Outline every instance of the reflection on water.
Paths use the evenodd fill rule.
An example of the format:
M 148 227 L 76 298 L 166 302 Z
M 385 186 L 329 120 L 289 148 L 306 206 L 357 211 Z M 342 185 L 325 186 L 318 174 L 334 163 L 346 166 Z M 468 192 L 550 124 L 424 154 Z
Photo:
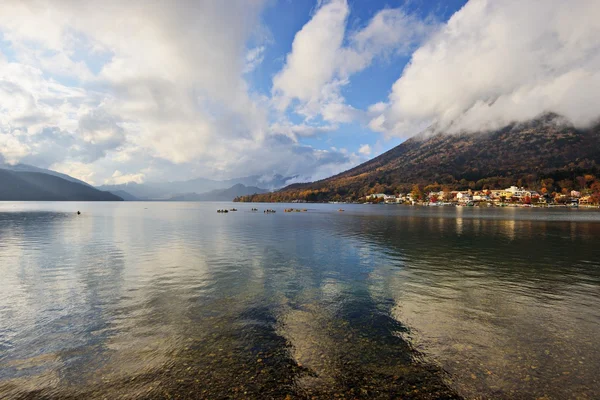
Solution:
M 600 332 L 600 215 L 581 211 L 350 206 L 341 214 L 333 206 L 315 205 L 306 213 L 254 214 L 241 204 L 237 213 L 217 214 L 214 210 L 227 206 L 207 203 L 1 203 L 0 216 L 0 398 L 116 398 L 331 398 L 337 395 L 353 398 L 536 398 L 594 398 L 600 391 L 600 350 L 595 341 Z

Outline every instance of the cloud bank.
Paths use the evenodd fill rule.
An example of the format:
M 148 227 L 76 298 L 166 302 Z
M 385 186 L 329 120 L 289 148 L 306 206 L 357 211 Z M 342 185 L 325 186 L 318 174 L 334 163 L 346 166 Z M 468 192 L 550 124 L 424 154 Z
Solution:
M 315 150 L 278 138 L 290 136 L 290 132 L 281 132 L 270 127 L 268 99 L 253 92 L 244 77 L 264 61 L 265 43 L 250 40 L 261 28 L 259 16 L 265 5 L 263 0 L 235 0 L 224 2 L 208 0 L 156 1 L 102 1 L 38 0 L 26 2 L 10 0 L 3 2 L 0 23 L 0 152 L 7 163 L 28 162 L 62 171 L 96 184 L 111 181 L 154 179 L 182 179 L 204 176 L 222 178 L 267 172 L 294 173 L 300 164 L 309 175 L 330 161 L 345 164 L 349 159 L 339 159 L 341 154 L 324 156 Z
M 378 137 L 409 137 L 432 125 L 446 132 L 493 129 L 511 122 L 528 120 L 546 112 L 559 112 L 578 126 L 587 126 L 600 116 L 596 101 L 600 88 L 600 5 L 597 0 L 471 0 L 444 24 L 434 17 L 419 17 L 403 8 L 386 8 L 368 12 L 363 20 L 352 19 L 358 5 L 344 0 L 320 1 L 303 27 L 294 36 L 289 52 L 277 64 L 269 48 L 276 39 L 260 19 L 269 0 L 102 1 L 80 0 L 5 0 L 0 13 L 0 162 L 22 162 L 61 171 L 94 184 L 188 179 L 196 177 L 229 178 L 252 174 L 297 176 L 297 180 L 313 180 L 335 174 L 385 150 Z M 346 89 L 379 62 L 394 73 L 390 81 L 396 80 L 380 101 L 362 110 Z M 273 65 L 267 88 L 259 92 L 251 79 L 266 64 Z M 337 133 L 347 130 L 366 134 L 347 142 Z
M 561 114 L 579 126 L 586 126 L 598 119 L 600 110 L 596 105 L 600 86 L 600 2 L 593 0 L 471 0 L 459 11 L 453 15 L 446 25 L 412 55 L 412 59 L 392 88 L 388 104 L 377 106 L 380 112 L 375 114 L 370 123 L 372 129 L 394 136 L 411 136 L 431 124 L 436 124 L 439 129 L 450 131 L 492 129 L 501 127 L 513 121 L 524 121 L 549 111 Z

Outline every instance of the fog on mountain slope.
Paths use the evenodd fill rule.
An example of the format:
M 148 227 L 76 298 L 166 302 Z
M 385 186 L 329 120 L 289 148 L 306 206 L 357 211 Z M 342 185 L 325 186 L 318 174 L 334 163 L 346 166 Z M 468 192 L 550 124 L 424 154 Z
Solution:
M 464 190 L 468 189 L 501 188 L 516 184 L 532 187 L 541 186 L 541 179 L 552 180 L 556 185 L 563 184 L 574 189 L 576 178 L 588 174 L 600 177 L 600 125 L 584 130 L 577 129 L 555 114 L 547 114 L 537 119 L 521 124 L 511 124 L 497 131 L 454 134 L 439 133 L 416 136 L 383 154 L 350 170 L 329 178 L 311 183 L 291 185 L 274 193 L 241 198 L 242 201 L 289 201 L 294 199 L 313 201 L 342 200 L 354 201 L 371 193 L 407 193 L 416 184 L 436 190 L 444 188 Z
M 99 189 L 116 193 L 123 191 L 140 200 L 169 200 L 175 198 L 181 198 L 186 195 L 191 198 L 198 195 L 220 190 L 231 189 L 232 196 L 227 199 L 230 200 L 237 196 L 255 193 L 263 193 L 267 191 L 281 188 L 294 177 L 287 177 L 278 174 L 271 176 L 261 176 L 257 175 L 220 181 L 203 178 L 198 178 L 185 181 L 137 183 L 133 182 L 117 185 L 106 185 L 98 186 Z M 242 185 L 247 187 L 256 188 L 255 192 L 246 192 L 232 189 L 237 185 Z M 212 198 L 216 197 L 213 192 Z
M 232 201 L 235 197 L 243 196 L 266 193 L 268 192 L 268 190 L 255 187 L 249 187 L 242 184 L 237 184 L 227 189 L 216 190 L 202 194 L 192 193 L 175 196 L 170 199 L 172 201 Z
M 498 129 L 512 122 L 526 122 L 545 112 L 553 112 L 563 115 L 578 128 L 586 128 L 598 121 L 597 95 L 600 88 L 600 2 L 596 0 L 565 1 L 561 0 L 472 0 L 456 13 L 431 38 L 412 54 L 411 60 L 393 86 L 387 101 L 372 106 L 373 118 L 370 123 L 371 128 L 391 136 L 410 137 L 433 123 L 437 124 L 442 132 L 481 132 Z

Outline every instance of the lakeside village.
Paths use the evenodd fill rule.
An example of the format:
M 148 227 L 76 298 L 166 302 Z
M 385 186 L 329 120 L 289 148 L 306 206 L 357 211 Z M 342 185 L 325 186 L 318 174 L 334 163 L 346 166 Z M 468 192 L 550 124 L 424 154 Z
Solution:
M 401 204 L 435 206 L 489 206 L 512 207 L 576 207 L 599 208 L 597 201 L 592 195 L 587 195 L 575 190 L 565 193 L 559 193 L 552 195 L 545 193 L 541 194 L 535 191 L 516 186 L 512 186 L 504 190 L 458 191 L 449 191 L 429 192 L 426 196 L 416 188 L 410 193 L 393 195 L 378 193 L 365 196 L 361 202 L 368 204 Z
M 328 185 L 324 182 L 316 188 L 302 186 L 274 192 L 236 197 L 234 202 L 322 203 L 399 204 L 435 206 L 532 207 L 545 207 L 600 208 L 600 179 L 591 174 L 555 181 L 552 177 L 537 181 L 533 179 L 527 179 L 528 186 L 524 185 L 521 179 L 517 179 L 516 185 L 508 178 L 491 178 L 484 181 L 471 182 L 461 181 L 459 187 L 435 183 L 431 184 L 395 185 L 372 182 L 368 185 L 360 186 L 350 183 L 338 186 Z M 499 181 L 506 181 L 505 186 Z

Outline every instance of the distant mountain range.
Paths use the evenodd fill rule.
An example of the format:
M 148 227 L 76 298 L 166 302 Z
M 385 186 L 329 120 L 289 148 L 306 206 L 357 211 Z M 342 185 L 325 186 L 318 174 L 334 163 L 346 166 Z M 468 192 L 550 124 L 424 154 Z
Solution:
M 121 190 L 114 190 L 116 191 L 112 191 L 108 192 L 111 193 L 121 198 L 126 201 L 141 201 L 138 198 L 125 191 Z
M 137 200 L 172 200 L 176 199 L 188 201 L 210 201 L 198 199 L 219 199 L 230 201 L 237 196 L 258 193 L 263 193 L 283 187 L 286 183 L 296 177 L 285 177 L 277 175 L 267 177 L 257 175 L 253 176 L 220 181 L 202 178 L 193 179 L 185 181 L 136 183 L 132 182 L 118 185 L 101 185 L 98 189 L 114 193 L 128 200 L 128 197 Z M 231 190 L 225 194 L 217 193 L 226 189 Z M 233 194 L 228 199 L 223 196 Z M 244 187 L 251 188 L 247 191 Z
M 416 185 L 425 190 L 502 188 L 514 185 L 557 192 L 574 189 L 579 190 L 600 187 L 600 139 L 600 124 L 588 129 L 577 129 L 555 114 L 548 114 L 527 123 L 511 124 L 497 131 L 453 134 L 427 131 L 406 141 L 385 153 L 350 170 L 317 182 L 293 184 L 275 192 L 268 191 L 278 189 L 294 178 L 277 175 L 268 178 L 256 176 L 220 181 L 201 178 L 174 182 L 131 183 L 120 185 L 106 185 L 95 188 L 84 182 L 57 172 L 22 164 L 14 165 L 0 164 L 0 200 L 51 200 L 116 201 L 120 200 L 227 201 L 236 198 L 240 201 L 280 201 L 303 200 L 309 201 L 356 200 L 372 193 L 406 193 Z
M 227 189 L 223 189 L 215 190 L 205 193 L 200 194 L 192 193 L 175 196 L 169 200 L 173 201 L 230 201 L 237 197 L 242 196 L 257 194 L 267 193 L 267 190 L 251 186 L 246 186 L 242 184 L 237 184 Z
M 74 178 L 61 174 L 55 172 L 24 165 L 14 167 L 1 165 L 0 168 L 0 201 L 122 201 L 122 198 L 111 193 L 98 190 L 87 184 Z
M 294 178 L 277 175 L 269 177 L 253 176 L 222 181 L 199 178 L 186 181 L 166 182 L 156 182 L 145 184 L 130 183 L 119 185 L 105 185 L 95 188 L 87 183 L 62 173 L 25 164 L 10 165 L 6 164 L 0 164 L 0 201 L 63 201 L 67 200 L 84 201 L 139 201 L 158 200 L 181 201 L 230 201 L 239 196 L 254 194 L 261 194 L 284 186 L 286 182 Z M 258 186 L 266 187 L 270 189 L 264 189 Z
M 288 201 L 297 199 L 311 201 L 346 200 L 353 201 L 372 193 L 407 193 L 415 184 L 430 190 L 501 188 L 515 185 L 539 188 L 543 185 L 549 190 L 580 189 L 583 176 L 600 176 L 600 125 L 585 130 L 577 129 L 556 114 L 548 114 L 527 123 L 509 125 L 497 131 L 453 134 L 425 132 L 406 141 L 385 153 L 350 170 L 326 179 L 310 183 L 293 184 L 273 193 L 243 197 L 239 201 Z

